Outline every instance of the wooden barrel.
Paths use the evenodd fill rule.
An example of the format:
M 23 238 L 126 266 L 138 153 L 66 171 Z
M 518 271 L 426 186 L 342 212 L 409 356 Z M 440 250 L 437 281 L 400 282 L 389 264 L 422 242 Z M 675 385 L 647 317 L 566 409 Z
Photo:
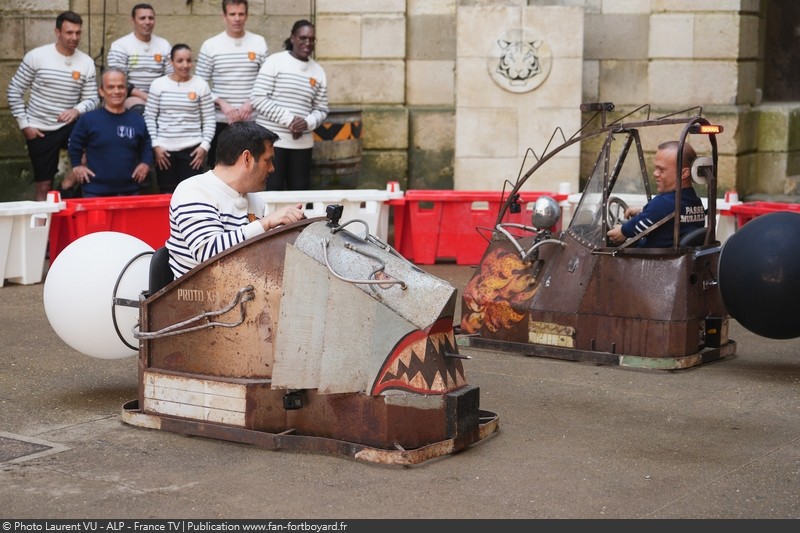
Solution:
M 331 108 L 326 119 L 313 133 L 314 142 L 312 160 L 311 183 L 313 189 L 353 189 L 357 188 L 361 166 L 362 142 L 363 126 L 361 109 L 349 108 Z

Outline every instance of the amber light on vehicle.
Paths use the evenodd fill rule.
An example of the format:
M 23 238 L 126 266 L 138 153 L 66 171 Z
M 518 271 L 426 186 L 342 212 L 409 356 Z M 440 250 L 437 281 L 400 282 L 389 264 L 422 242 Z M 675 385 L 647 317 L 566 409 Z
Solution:
M 720 125 L 705 124 L 707 125 L 699 124 L 695 124 L 690 127 L 690 132 L 694 134 L 719 134 L 723 132 L 723 127 Z

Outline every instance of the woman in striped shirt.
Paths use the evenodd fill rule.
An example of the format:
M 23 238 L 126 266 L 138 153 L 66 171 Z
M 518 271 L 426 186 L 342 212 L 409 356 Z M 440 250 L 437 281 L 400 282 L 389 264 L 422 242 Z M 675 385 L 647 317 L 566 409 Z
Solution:
M 215 129 L 214 104 L 208 82 L 192 74 L 192 52 L 189 46 L 181 43 L 172 47 L 171 54 L 172 73 L 154 80 L 151 85 L 145 111 L 145 120 L 153 143 L 158 184 L 161 193 L 172 193 L 178 183 L 193 175 L 203 172 L 207 155 Z
M 259 112 L 255 122 L 279 134 L 280 140 L 275 143 L 275 171 L 267 183 L 267 190 L 305 190 L 311 188 L 310 178 L 313 144 L 312 132 L 324 121 L 328 113 L 327 81 L 325 71 L 312 57 L 316 41 L 314 25 L 308 20 L 299 20 L 293 25 L 291 36 L 283 43 L 286 50 L 269 56 L 260 70 L 251 95 L 252 106 Z

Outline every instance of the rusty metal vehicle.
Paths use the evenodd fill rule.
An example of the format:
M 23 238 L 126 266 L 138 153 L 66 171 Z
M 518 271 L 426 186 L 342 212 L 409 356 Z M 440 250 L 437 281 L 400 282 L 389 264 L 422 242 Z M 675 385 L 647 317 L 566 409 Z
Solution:
M 150 265 L 151 287 L 140 296 L 138 326 L 133 329 L 139 344 L 139 397 L 123 407 L 122 418 L 127 424 L 258 445 L 266 448 L 331 453 L 375 463 L 410 465 L 461 450 L 497 431 L 498 415 L 480 408 L 479 388 L 468 384 L 463 360 L 454 339 L 456 288 L 409 263 L 366 230 L 359 235 L 345 228 L 359 219 L 338 225 L 342 206 L 328 206 L 332 216 L 309 219 L 281 227 L 222 252 L 176 280 L 158 273 L 166 264 L 165 250 L 156 251 Z
M 731 282 L 725 295 L 720 286 L 720 257 L 723 247 L 716 236 L 716 209 L 718 157 L 717 138 L 723 129 L 708 122 L 699 107 L 653 118 L 648 105 L 611 121 L 612 103 L 582 105 L 583 112 L 594 112 L 586 123 L 572 136 L 542 154 L 526 173 L 522 174 L 504 198 L 490 242 L 462 296 L 462 312 L 458 341 L 461 345 L 552 358 L 649 369 L 682 369 L 734 355 L 737 343 L 728 337 L 729 312 L 725 303 L 736 301 L 738 309 L 755 308 L 757 326 L 785 311 L 786 303 L 773 308 L 775 300 L 750 307 L 745 293 L 760 287 L 737 287 Z M 652 226 L 672 225 L 674 246 L 667 248 L 636 247 L 648 230 L 616 246 L 607 238 L 607 231 L 622 218 L 631 194 L 647 202 L 652 196 L 642 139 L 657 143 L 668 140 L 680 140 L 678 169 L 682 168 L 682 145 L 690 141 L 699 156 L 691 167 L 694 187 L 706 202 L 706 226 L 679 239 L 680 192 L 676 193 L 675 211 Z M 546 172 L 546 163 L 579 142 L 598 145 L 598 155 L 570 221 L 556 234 L 547 229 L 560 217 L 559 206 L 550 198 L 540 198 L 534 206 L 531 226 L 502 223 L 506 210 L 519 209 L 518 193 L 530 177 Z M 736 273 L 746 252 L 737 252 L 727 271 Z M 779 328 L 781 335 L 800 335 L 795 326 Z M 752 251 L 758 236 L 748 238 Z M 784 291 L 792 289 L 781 279 Z

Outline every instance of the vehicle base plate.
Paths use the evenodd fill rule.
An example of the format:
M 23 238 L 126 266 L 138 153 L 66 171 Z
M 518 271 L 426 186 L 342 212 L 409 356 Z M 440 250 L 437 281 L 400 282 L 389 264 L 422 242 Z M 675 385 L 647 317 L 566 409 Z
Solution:
M 694 354 L 675 357 L 650 357 L 615 354 L 607 352 L 599 352 L 544 345 L 520 343 L 483 338 L 477 335 L 457 335 L 456 339 L 459 346 L 481 349 L 516 353 L 522 355 L 590 363 L 602 365 L 612 365 L 631 368 L 665 370 L 674 370 L 688 368 L 718 360 L 734 355 L 736 351 L 736 343 L 732 339 L 719 348 L 705 348 Z
M 286 450 L 333 454 L 371 463 L 408 466 L 418 464 L 434 458 L 458 452 L 477 442 L 484 440 L 499 430 L 499 416 L 491 411 L 479 410 L 479 424 L 475 431 L 457 437 L 436 442 L 414 449 L 384 449 L 347 441 L 321 437 L 294 434 L 289 431 L 280 433 L 270 433 L 215 423 L 168 416 L 143 413 L 140 409 L 138 400 L 133 400 L 122 405 L 121 420 L 127 424 L 152 429 L 158 429 L 172 432 L 249 444 L 272 450 Z

